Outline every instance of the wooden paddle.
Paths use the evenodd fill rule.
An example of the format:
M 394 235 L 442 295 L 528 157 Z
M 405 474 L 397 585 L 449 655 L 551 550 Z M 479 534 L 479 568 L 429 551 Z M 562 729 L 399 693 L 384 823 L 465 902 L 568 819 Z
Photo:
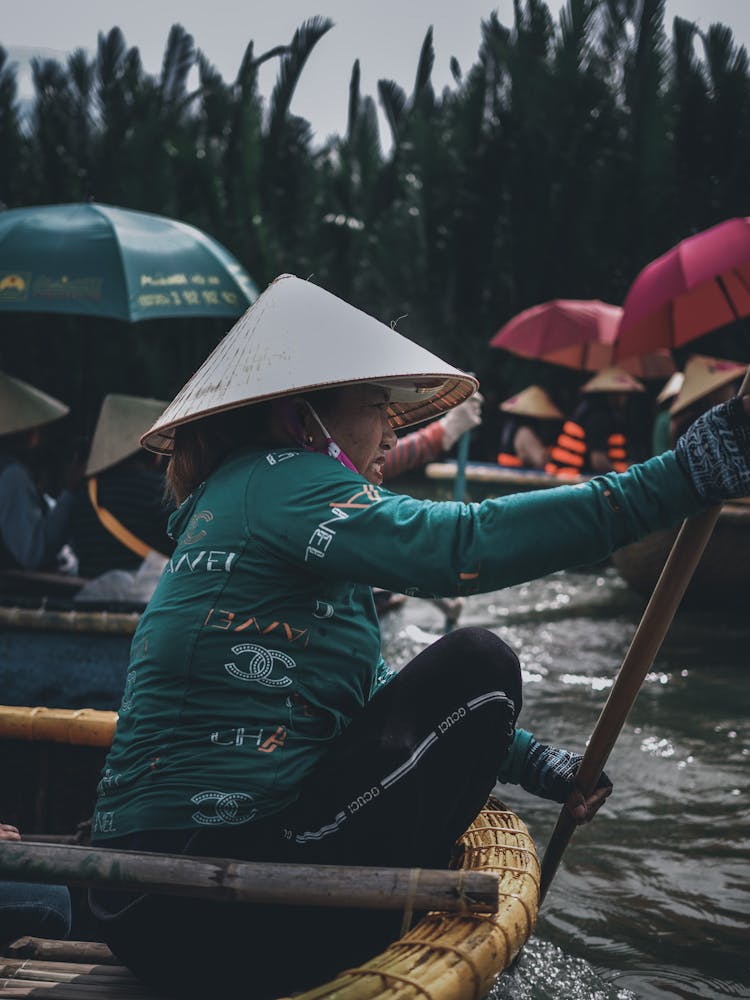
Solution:
M 717 506 L 686 520 L 682 526 L 656 585 L 586 749 L 577 777 L 577 783 L 586 797 L 592 794 L 642 684 L 651 667 L 713 530 L 721 509 Z M 576 826 L 568 811 L 563 806 L 543 858 L 540 892 L 540 904 L 544 898 Z M 743 396 L 750 388 L 750 368 L 738 392 Z
M 456 470 L 454 484 L 454 501 L 464 501 L 466 474 L 466 468 L 468 457 L 471 430 L 466 430 L 458 441 L 457 449 Z

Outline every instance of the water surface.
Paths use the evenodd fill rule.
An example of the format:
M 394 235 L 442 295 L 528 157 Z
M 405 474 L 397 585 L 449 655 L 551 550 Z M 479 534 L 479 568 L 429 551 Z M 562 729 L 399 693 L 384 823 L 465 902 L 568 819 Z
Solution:
M 602 998 L 697 998 L 750 997 L 750 807 L 747 794 L 750 763 L 750 625 L 746 619 L 692 611 L 679 614 L 643 687 L 606 767 L 616 791 L 593 823 L 576 832 L 542 908 L 537 930 L 511 974 L 504 976 L 491 995 L 498 1000 L 598 1000 Z M 627 589 L 612 569 L 597 572 L 565 573 L 501 592 L 468 598 L 459 624 L 489 626 L 518 651 L 524 674 L 524 707 L 519 723 L 545 741 L 581 750 L 595 724 L 640 617 L 644 603 Z M 384 622 L 385 655 L 396 665 L 404 663 L 443 630 L 443 614 L 428 602 L 412 600 Z M 498 785 L 497 792 L 526 821 L 542 855 L 557 817 L 558 806 L 529 796 L 518 787 Z

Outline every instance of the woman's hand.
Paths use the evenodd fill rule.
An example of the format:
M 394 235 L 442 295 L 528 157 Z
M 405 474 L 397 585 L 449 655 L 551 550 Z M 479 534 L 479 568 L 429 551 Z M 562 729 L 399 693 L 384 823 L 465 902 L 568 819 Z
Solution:
M 441 420 L 441 425 L 443 429 L 443 450 L 448 451 L 464 433 L 481 424 L 482 420 L 481 409 L 484 397 L 477 391 L 469 398 L 449 411 Z
M 17 828 L 9 824 L 0 823 L 0 841 L 6 840 L 7 841 L 20 841 L 21 836 Z
M 539 743 L 535 738 L 531 738 L 523 767 L 521 786 L 532 794 L 564 804 L 572 817 L 578 823 L 588 822 L 595 814 L 612 791 L 612 782 L 603 771 L 593 792 L 587 799 L 575 783 L 583 755 L 552 745 Z
M 602 778 L 592 794 L 587 799 L 581 790 L 576 788 L 572 791 L 565 803 L 565 808 L 578 825 L 589 822 L 594 816 L 613 789 L 612 783 L 602 773 Z

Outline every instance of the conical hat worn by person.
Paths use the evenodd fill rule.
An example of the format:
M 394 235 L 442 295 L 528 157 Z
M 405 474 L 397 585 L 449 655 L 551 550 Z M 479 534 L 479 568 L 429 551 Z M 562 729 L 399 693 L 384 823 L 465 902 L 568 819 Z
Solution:
M 676 370 L 669 378 L 656 397 L 656 403 L 661 405 L 673 399 L 678 395 L 682 388 L 684 380 L 684 373 Z
M 120 394 L 108 394 L 103 401 L 89 453 L 85 474 L 91 476 L 100 473 L 141 450 L 140 438 L 161 414 L 167 405 L 166 401 Z
M 141 440 L 144 447 L 167 454 L 172 450 L 174 428 L 200 418 L 256 402 L 319 389 L 362 383 L 377 383 L 392 389 L 388 411 L 392 427 L 399 428 L 441 414 L 471 396 L 478 386 L 478 380 L 454 367 L 377 320 L 312 283 L 288 274 L 277 278 L 238 321 Z
M 13 434 L 37 428 L 62 418 L 70 411 L 68 406 L 27 383 L 4 373 L 0 373 L 0 436 Z
M 615 367 L 608 367 L 601 370 L 592 378 L 582 386 L 581 393 L 607 392 L 617 393 L 622 392 L 640 392 L 645 391 L 645 386 L 636 378 L 625 370 Z
M 545 390 L 538 386 L 531 385 L 519 393 L 508 398 L 500 404 L 499 409 L 506 412 L 542 419 L 552 419 L 563 420 L 563 414 L 555 405 Z
M 688 359 L 684 373 L 684 381 L 681 389 L 670 408 L 670 414 L 675 414 L 682 411 L 693 403 L 720 388 L 742 378 L 748 367 L 729 360 L 699 355 L 694 355 Z

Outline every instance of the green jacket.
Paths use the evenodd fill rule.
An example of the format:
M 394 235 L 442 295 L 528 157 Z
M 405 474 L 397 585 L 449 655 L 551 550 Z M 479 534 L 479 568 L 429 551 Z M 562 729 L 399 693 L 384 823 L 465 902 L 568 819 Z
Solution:
M 308 452 L 244 450 L 224 462 L 171 517 L 170 532 L 178 543 L 135 634 L 117 729 L 100 785 L 93 830 L 97 840 L 145 829 L 239 824 L 275 813 L 295 799 L 301 780 L 389 674 L 380 654 L 380 635 L 370 585 L 422 596 L 465 594 L 495 590 L 564 568 L 603 560 L 614 548 L 697 511 L 700 503 L 671 452 L 617 475 L 602 476 L 587 483 L 468 504 L 418 500 L 373 486 L 328 456 Z

